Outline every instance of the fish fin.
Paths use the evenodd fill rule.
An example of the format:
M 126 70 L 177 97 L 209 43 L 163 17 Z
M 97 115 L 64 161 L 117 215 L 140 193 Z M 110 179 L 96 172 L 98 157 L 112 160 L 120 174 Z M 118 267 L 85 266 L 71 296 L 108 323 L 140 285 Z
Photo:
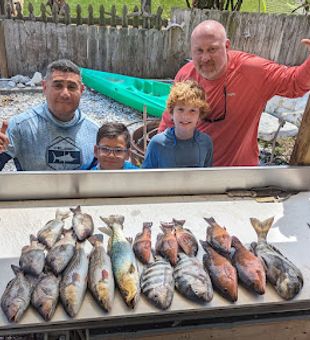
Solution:
M 111 229 L 112 228 L 106 227 L 101 227 L 97 228 L 103 233 L 111 237 L 112 237 L 113 233 Z
M 209 245 L 210 244 L 206 241 L 200 240 L 199 241 L 204 250 L 206 251 L 206 250 Z
M 213 217 L 208 218 L 204 217 L 204 220 L 211 226 L 213 226 L 217 224 L 217 223 Z
M 21 268 L 13 264 L 11 264 L 11 268 L 16 276 L 18 273 L 22 273 L 23 272 Z
M 174 229 L 175 225 L 173 222 L 160 222 L 161 226 L 160 224 L 160 227 L 164 233 L 167 233 L 169 231 L 173 232 L 171 231 Z
M 233 248 L 237 249 L 243 246 L 243 245 L 239 239 L 235 236 L 232 236 L 231 241 L 232 239 L 232 244 L 231 242 Z
M 261 221 L 255 218 L 250 218 L 250 221 L 253 227 L 257 234 L 259 240 L 266 240 L 267 236 L 268 233 L 274 221 L 274 216 L 263 221 Z
M 81 206 L 79 205 L 75 208 L 70 208 L 70 209 L 73 214 L 80 213 L 81 211 Z
M 57 209 L 56 212 L 55 216 L 57 220 L 61 220 L 62 221 L 70 216 L 70 211 L 62 211 L 59 209 Z
M 92 246 L 96 246 L 94 245 L 98 242 L 103 243 L 103 234 L 94 234 L 87 239 L 92 245 Z
M 131 237 L 126 237 L 127 241 L 132 245 L 133 241 L 133 238 Z
M 136 270 L 135 266 L 132 264 L 131 264 L 128 271 L 130 273 L 134 273 Z
M 35 235 L 31 234 L 30 237 L 30 243 L 34 241 L 38 241 L 37 237 Z
M 110 227 L 115 223 L 116 223 L 122 226 L 123 228 L 123 225 L 125 217 L 122 215 L 111 215 L 108 217 L 104 217 L 100 216 L 101 220 L 105 223 Z
M 183 227 L 184 223 L 185 225 L 186 220 L 178 220 L 173 218 L 172 221 L 175 225 L 182 227 Z

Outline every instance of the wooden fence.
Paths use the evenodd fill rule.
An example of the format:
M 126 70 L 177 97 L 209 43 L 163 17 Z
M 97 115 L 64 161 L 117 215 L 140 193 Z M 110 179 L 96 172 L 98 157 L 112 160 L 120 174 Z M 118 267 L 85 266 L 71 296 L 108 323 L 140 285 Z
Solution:
M 308 57 L 309 51 L 299 42 L 304 38 L 310 38 L 310 15 L 295 15 L 277 14 L 255 13 L 247 13 L 220 11 L 214 11 L 196 10 L 192 11 L 175 9 L 172 14 L 171 20 L 179 24 L 185 23 L 185 34 L 184 49 L 187 56 L 190 54 L 190 35 L 194 27 L 199 23 L 207 19 L 215 19 L 222 23 L 226 28 L 228 36 L 232 43 L 232 48 L 243 51 L 256 54 L 265 58 L 270 59 L 282 64 L 289 65 L 299 65 Z
M 274 15 L 220 11 L 184 10 L 173 10 L 170 24 L 160 18 L 163 11 L 159 8 L 155 14 L 144 14 L 136 8 L 129 14 L 125 6 L 121 16 L 116 15 L 115 6 L 107 13 L 101 5 L 99 18 L 94 18 L 92 7 L 90 5 L 87 18 L 83 18 L 80 11 L 76 18 L 71 18 L 69 14 L 60 17 L 55 9 L 52 16 L 47 16 L 43 8 L 39 17 L 35 17 L 31 11 L 29 16 L 24 18 L 20 10 L 15 18 L 0 18 L 0 73 L 2 77 L 18 74 L 30 75 L 37 71 L 44 72 L 48 63 L 59 58 L 68 58 L 81 66 L 110 72 L 149 78 L 173 78 L 177 71 L 184 63 L 184 59 L 190 57 L 189 48 L 190 35 L 193 27 L 208 17 L 222 22 L 227 29 L 233 48 L 251 52 L 287 65 L 294 65 L 302 63 L 308 55 L 307 48 L 300 46 L 300 39 L 310 37 L 310 16 L 302 15 Z

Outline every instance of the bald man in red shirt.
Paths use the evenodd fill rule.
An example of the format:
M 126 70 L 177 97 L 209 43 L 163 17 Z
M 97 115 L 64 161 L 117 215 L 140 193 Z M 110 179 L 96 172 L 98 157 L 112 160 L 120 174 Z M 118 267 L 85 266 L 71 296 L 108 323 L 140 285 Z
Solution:
M 293 98 L 303 96 L 310 88 L 310 56 L 301 66 L 287 67 L 248 53 L 230 50 L 230 42 L 227 38 L 225 29 L 219 22 L 212 20 L 206 20 L 198 25 L 192 32 L 191 41 L 191 49 L 192 61 L 181 68 L 175 78 L 175 82 L 190 79 L 196 80 L 200 86 L 204 88 L 211 111 L 208 117 L 204 120 L 199 122 L 197 128 L 211 136 L 214 146 L 214 153 L 213 166 L 254 166 L 259 164 L 259 152 L 257 140 L 259 121 L 263 110 L 268 100 L 276 95 Z M 158 131 L 162 131 L 174 125 L 169 113 L 165 111 Z M 310 39 L 303 39 L 302 43 L 310 48 Z

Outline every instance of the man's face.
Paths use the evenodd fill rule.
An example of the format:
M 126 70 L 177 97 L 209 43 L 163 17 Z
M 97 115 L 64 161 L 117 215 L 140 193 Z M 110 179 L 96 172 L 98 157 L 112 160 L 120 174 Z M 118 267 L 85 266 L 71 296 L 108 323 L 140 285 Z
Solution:
M 79 75 L 71 72 L 65 72 L 54 70 L 48 79 L 42 81 L 43 89 L 44 94 L 45 94 L 49 109 L 56 118 L 61 121 L 70 121 L 74 115 L 74 111 L 78 108 L 80 100 L 81 95 L 84 90 L 84 86 Z
M 125 160 L 129 159 L 129 151 L 127 148 L 126 141 L 124 135 L 120 135 L 113 138 L 102 137 L 98 145 L 95 145 L 94 150 L 95 157 L 97 158 L 101 170 L 113 170 L 122 169 L 124 165 Z
M 210 34 L 200 34 L 192 37 L 191 44 L 191 53 L 193 62 L 198 73 L 203 77 L 209 80 L 214 80 L 219 78 L 225 73 L 227 66 L 227 50 L 230 46 L 230 41 L 227 39 L 223 39 L 223 37 L 215 32 Z

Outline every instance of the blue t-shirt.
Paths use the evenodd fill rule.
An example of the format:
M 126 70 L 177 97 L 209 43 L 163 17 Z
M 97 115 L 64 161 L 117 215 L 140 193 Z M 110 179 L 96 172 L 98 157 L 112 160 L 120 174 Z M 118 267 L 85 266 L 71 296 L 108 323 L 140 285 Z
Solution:
M 197 167 L 207 167 L 212 166 L 213 156 L 213 144 L 211 138 L 206 134 L 195 130 L 193 137 L 187 140 L 181 140 L 176 138 L 175 132 L 174 128 L 168 128 L 163 132 L 154 136 L 151 140 L 147 148 L 146 155 L 141 168 L 162 168 Z
M 98 165 L 98 160 L 94 157 L 92 162 L 90 164 L 84 165 L 81 168 L 81 170 L 101 170 L 100 167 L 99 163 Z M 140 169 L 129 161 L 125 161 L 122 169 L 124 170 L 133 169 Z
M 2 169 L 6 162 L 11 158 L 17 159 L 18 166 L 18 170 L 31 171 L 58 170 L 72 170 L 79 169 L 82 165 L 90 162 L 93 157 L 93 148 L 96 141 L 96 137 L 99 126 L 83 114 L 77 109 L 72 120 L 68 122 L 63 122 L 56 119 L 48 109 L 46 102 L 11 118 L 7 132 L 10 141 L 10 145 L 7 151 L 0 158 L 0 169 Z

